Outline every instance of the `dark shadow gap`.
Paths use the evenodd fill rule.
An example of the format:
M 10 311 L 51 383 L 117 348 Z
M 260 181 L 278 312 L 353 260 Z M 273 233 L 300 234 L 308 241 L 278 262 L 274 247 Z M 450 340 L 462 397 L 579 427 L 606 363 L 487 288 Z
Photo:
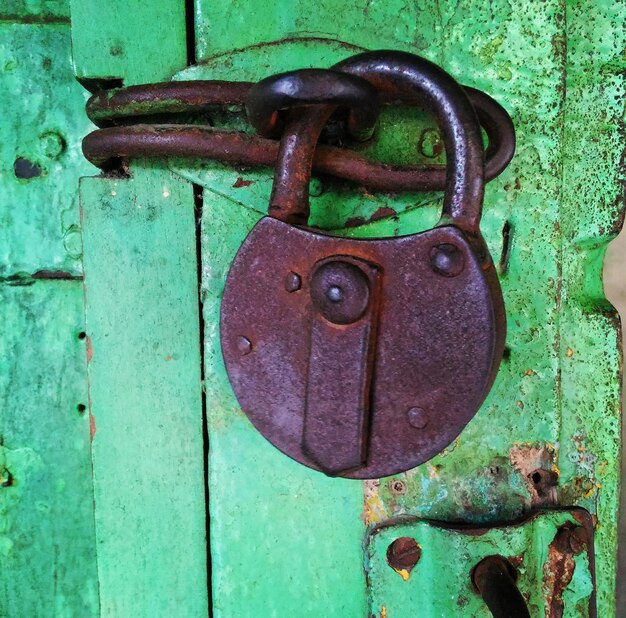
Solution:
M 123 88 L 123 78 L 94 78 L 76 77 L 77 81 L 88 91 L 93 94 L 106 90 L 117 88 Z
M 207 409 L 205 381 L 205 325 L 203 313 L 202 272 L 202 222 L 204 190 L 202 186 L 193 183 L 193 189 L 195 224 L 197 271 L 198 299 L 199 327 L 200 362 L 202 421 L 204 480 L 206 528 L 206 554 L 207 586 L 209 617 L 213 617 L 212 604 L 212 588 L 211 584 L 212 578 L 210 542 L 209 478 L 208 471 L 209 437 L 208 432 Z
M 196 47 L 195 24 L 195 0 L 185 0 L 185 11 L 186 33 L 186 43 L 187 65 L 191 66 L 196 64 Z
M 507 220 L 504 224 L 502 230 L 502 249 L 499 264 L 499 268 L 500 274 L 504 274 L 507 272 L 508 268 L 511 251 L 512 237 L 512 231 L 513 231 L 511 223 Z

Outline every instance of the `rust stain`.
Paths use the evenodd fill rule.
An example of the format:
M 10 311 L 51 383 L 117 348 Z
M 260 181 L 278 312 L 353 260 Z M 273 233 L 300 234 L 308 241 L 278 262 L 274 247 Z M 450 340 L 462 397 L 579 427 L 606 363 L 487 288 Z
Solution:
M 570 524 L 565 524 L 557 532 L 554 539 L 548 549 L 548 558 L 543 571 L 543 588 L 545 599 L 546 618 L 562 618 L 564 611 L 563 593 L 572 580 L 575 568 L 575 562 L 574 555 L 581 553 L 587 546 L 586 532 L 584 528 Z
M 234 184 L 231 186 L 234 188 L 240 188 L 249 186 L 255 182 L 250 180 L 245 180 L 241 177 L 238 177 Z
M 380 480 L 375 479 L 373 480 L 365 480 L 363 483 L 364 498 L 363 517 L 364 523 L 367 525 L 380 523 L 388 517 L 387 509 L 378 492 L 380 485 Z
M 354 217 L 350 218 L 345 222 L 344 227 L 349 228 L 357 227 L 366 223 L 366 221 L 364 217 L 356 216 L 358 217 Z
M 93 347 L 91 339 L 88 335 L 86 341 L 86 355 L 87 363 L 90 363 L 92 359 L 93 355 Z
M 518 471 L 525 481 L 529 491 L 531 500 L 531 506 L 557 505 L 557 487 L 559 475 L 559 471 L 555 463 L 556 455 L 555 448 L 550 445 L 530 443 L 514 445 L 509 452 L 510 461 L 514 469 Z
M 395 216 L 397 215 L 396 211 L 389 207 L 380 207 L 370 216 L 369 221 L 371 222 L 382 219 L 388 217 Z
M 90 432 L 90 440 L 93 441 L 93 439 L 96 433 L 96 422 L 95 417 L 90 410 L 89 414 Z

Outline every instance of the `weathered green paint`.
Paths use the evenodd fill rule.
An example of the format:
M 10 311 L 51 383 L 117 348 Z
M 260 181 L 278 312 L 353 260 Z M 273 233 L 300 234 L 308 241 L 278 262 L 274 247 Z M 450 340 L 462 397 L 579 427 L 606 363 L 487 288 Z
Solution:
M 493 256 L 500 258 L 505 221 L 512 227 L 509 262 L 501 275 L 509 317 L 508 356 L 488 401 L 455 443 L 434 461 L 401 476 L 365 484 L 364 517 L 371 526 L 400 515 L 487 524 L 514 520 L 540 506 L 581 505 L 597 517 L 598 614 L 613 616 L 619 447 L 619 359 L 615 312 L 604 302 L 599 284 L 603 248 L 618 224 L 623 143 L 623 22 L 625 5 L 554 2 L 505 4 L 486 10 L 482 2 L 428 4 L 416 19 L 417 36 L 408 43 L 398 33 L 400 19 L 391 11 L 385 23 L 372 20 L 337 37 L 354 45 L 376 36 L 375 47 L 393 47 L 421 53 L 445 66 L 459 81 L 490 91 L 511 112 L 518 132 L 518 152 L 510 168 L 488 187 L 483 228 Z M 243 233 L 264 209 L 269 196 L 270 174 L 263 171 L 231 170 L 210 162 L 189 166 L 173 163 L 174 169 L 205 187 L 204 252 L 205 320 L 214 324 L 225 271 Z M 209 400 L 219 401 L 220 412 L 209 416 L 211 486 L 220 488 L 235 474 L 240 495 L 259 489 L 260 479 L 286 476 L 294 464 L 278 456 L 233 409 L 237 406 L 226 393 L 215 330 L 207 328 L 207 377 L 218 371 L 223 380 L 208 379 Z M 403 234 L 424 229 L 436 221 L 440 202 L 433 196 L 372 196 L 325 181 L 323 193 L 312 200 L 312 223 L 344 233 L 362 236 Z M 177 78 L 253 79 L 298 66 L 327 66 L 355 49 L 346 43 L 292 40 L 288 27 L 276 34 L 273 25 L 266 30 L 282 42 L 224 54 L 225 37 L 203 35 L 197 46 L 204 62 L 181 73 Z M 228 572 L 228 576 L 214 576 L 214 598 L 220 615 L 252 615 L 272 611 L 280 601 L 280 612 L 297 615 L 324 615 L 325 605 L 310 609 L 281 598 L 268 604 L 263 593 L 252 605 L 242 600 L 253 583 L 242 547 L 224 537 L 222 528 L 215 529 L 211 549 L 216 573 Z M 282 503 L 260 489 L 256 499 L 263 505 L 263 534 L 280 533 L 284 520 L 304 512 L 322 540 L 326 534 L 326 522 L 336 519 L 336 509 L 317 499 L 294 501 L 287 516 Z M 220 493 L 210 502 L 213 526 L 224 520 L 230 530 L 249 530 L 260 518 L 232 508 L 232 499 Z M 287 24 L 296 23 L 303 36 L 315 34 L 315 23 L 341 24 L 320 6 L 315 14 L 281 6 Z M 242 2 L 219 7 L 200 2 L 199 23 L 218 32 L 225 15 L 247 14 Z M 276 554 L 254 553 L 257 590 L 264 590 L 276 568 Z M 398 135 L 377 151 L 387 160 L 407 161 L 407 152 L 396 145 L 408 131 L 389 122 L 387 130 Z M 539 496 L 532 482 L 532 472 L 539 468 L 559 474 L 558 490 Z M 366 220 L 381 206 L 394 208 L 400 215 L 341 231 L 342 223 L 361 216 Z M 233 460 L 235 439 L 258 465 L 266 460 L 265 469 L 251 476 L 248 461 Z M 291 573 L 289 587 L 312 590 L 308 571 Z M 328 552 L 313 555 L 301 549 L 321 569 L 329 564 Z M 250 30 L 237 32 L 232 48 L 247 44 Z M 318 497 L 326 494 L 325 478 L 312 478 Z M 254 182 L 246 187 L 233 187 L 238 176 Z M 413 615 L 413 607 L 406 605 L 393 616 Z M 581 140 L 589 148 L 590 160 L 580 156 Z M 329 588 L 325 593 L 344 600 L 346 587 L 341 593 Z M 222 214 L 224 200 L 231 201 L 231 212 Z M 590 162 L 600 168 L 600 175 L 589 170 Z M 360 528 L 360 512 L 351 517 Z M 346 485 L 343 495 L 355 495 Z M 352 589 L 357 597 L 361 582 Z M 313 594 L 321 594 L 318 581 Z
M 166 80 L 176 71 L 185 66 L 187 53 L 185 17 L 185 3 L 181 0 L 107 0 L 106 4 L 98 0 L 71 0 L 72 38 L 73 53 L 76 75 L 79 79 L 99 81 L 112 79 L 123 80 L 125 85 Z
M 559 566 L 556 558 L 564 555 L 555 551 L 550 556 L 550 546 L 562 526 L 579 526 L 580 522 L 569 512 L 554 511 L 539 514 L 523 522 L 476 531 L 451 528 L 424 520 L 386 525 L 373 529 L 367 537 L 365 551 L 371 591 L 369 614 L 376 617 L 419 616 L 423 618 L 446 618 L 450 616 L 471 616 L 475 618 L 491 618 L 492 615 L 475 590 L 469 573 L 483 558 L 497 554 L 508 559 L 518 572 L 517 587 L 526 598 L 531 616 L 545 616 L 548 612 L 548 600 L 553 593 L 553 577 Z M 564 603 L 564 616 L 581 618 L 590 616 L 589 610 L 590 598 L 593 592 L 592 552 L 588 546 L 579 553 L 570 557 L 575 563 L 574 571 L 566 576 L 561 592 Z M 394 570 L 387 561 L 387 548 L 399 537 L 409 537 L 417 542 L 422 551 L 419 561 L 412 570 Z
M 87 94 L 74 79 L 70 59 L 70 30 L 68 25 L 0 24 L 0 107 L 3 111 L 3 137 L 0 141 L 0 182 L 3 188 L 0 209 L 0 279 L 21 274 L 29 275 L 42 270 L 54 270 L 80 274 L 81 240 L 80 236 L 77 181 L 80 176 L 94 173 L 95 168 L 86 162 L 80 150 L 80 140 L 92 126 L 85 117 L 84 110 Z M 21 160 L 37 168 L 32 178 L 17 178 L 13 165 Z
M 362 568 L 362 543 L 365 527 L 360 517 L 363 500 L 362 484 L 340 479 L 329 479 L 286 458 L 256 433 L 233 399 L 219 349 L 219 308 L 225 275 L 236 250 L 260 215 L 222 196 L 207 192 L 204 199 L 203 236 L 203 294 L 207 403 L 207 416 L 210 438 L 209 479 L 211 514 L 211 551 L 214 598 L 214 616 L 364 616 L 366 607 L 365 580 Z
M 194 206 L 191 186 L 158 166 L 137 165 L 130 179 L 87 178 L 81 182 L 84 245 L 86 324 L 90 340 L 89 385 L 93 441 L 93 466 L 101 616 L 146 616 L 207 615 L 205 506 L 198 303 Z
M 69 0 L 3 0 L 0 10 L 0 21 L 30 23 L 40 23 L 44 24 L 59 23 L 69 23 Z
M 87 403 L 85 372 L 85 341 L 78 338 L 83 329 L 83 291 L 80 281 L 40 281 L 30 284 L 0 285 L 0 322 L 3 328 L 0 343 L 0 510 L 0 617 L 51 616 L 58 617 L 91 616 L 97 614 L 98 598 L 88 415 L 78 409 Z
M 76 277 L 82 272 L 78 201 L 78 177 L 94 170 L 82 157 L 79 141 L 90 125 L 82 111 L 87 96 L 74 79 L 70 58 L 70 32 L 67 2 L 5 2 L 0 9 L 0 105 L 2 109 L 2 139 L 0 143 L 0 248 L 0 324 L 0 452 L 2 485 L 0 489 L 0 616 L 92 616 L 98 614 L 98 592 L 88 416 L 78 407 L 87 405 L 85 340 L 78 337 L 84 330 L 82 282 L 76 280 L 36 281 L 31 276 L 46 270 Z M 29 179 L 15 177 L 14 163 L 20 158 L 39 168 L 39 174 Z
M 338 3 L 333 0 L 322 0 L 316 3 L 314 8 L 305 0 L 267 0 L 261 5 L 255 2 L 232 0 L 217 2 L 206 0 L 196 0 L 196 52 L 198 60 L 203 61 L 234 50 L 282 40 L 312 38 L 333 40 L 372 49 L 382 48 L 392 43 L 397 47 L 426 48 L 438 42 L 432 40 L 431 35 L 442 22 L 436 3 L 428 0 L 374 2 L 363 0 Z M 273 62 L 266 67 L 269 72 L 273 72 Z
M 213 163 L 161 165 L 135 162 L 130 179 L 98 178 L 83 182 L 87 322 L 93 355 L 90 367 L 96 522 L 94 532 L 89 463 L 89 418 L 75 408 L 86 398 L 80 299 L 80 281 L 34 282 L 31 275 L 43 269 L 82 273 L 76 198 L 77 176 L 92 173 L 79 155 L 78 136 L 89 131 L 82 107 L 87 94 L 70 80 L 66 2 L 12 2 L 0 7 L 4 126 L 11 127 L 2 143 L 1 296 L 6 332 L 2 338 L 2 457 L 15 482 L 0 489 L 2 513 L 0 615 L 206 615 L 206 574 L 195 233 L 191 187 L 180 176 L 204 186 L 202 280 L 208 425 L 213 597 L 215 616 L 364 616 L 385 601 L 389 618 L 415 615 L 416 573 L 406 583 L 382 561 L 382 553 L 363 552 L 376 526 L 404 516 L 492 525 L 511 521 L 541 507 L 579 505 L 595 517 L 599 616 L 613 616 L 619 447 L 618 330 L 615 313 L 604 301 L 599 277 L 605 244 L 617 229 L 623 194 L 625 1 L 491 2 L 323 2 L 314 8 L 300 3 L 196 2 L 196 50 L 204 65 L 181 71 L 176 78 L 256 79 L 286 68 L 329 65 L 363 47 L 407 49 L 434 59 L 462 82 L 489 91 L 511 112 L 518 131 L 518 154 L 509 169 L 488 187 L 483 228 L 495 259 L 501 256 L 505 221 L 511 226 L 511 252 L 501 276 L 508 309 L 510 355 L 484 408 L 449 449 L 424 466 L 394 478 L 365 483 L 328 479 L 294 464 L 265 443 L 239 411 L 224 374 L 219 348 L 217 317 L 225 273 L 242 238 L 265 209 L 270 189 L 269 170 L 235 170 Z M 126 84 L 167 79 L 187 63 L 182 2 L 72 0 L 74 59 L 77 75 L 88 83 L 121 78 Z M 440 195 L 376 195 L 322 178 L 312 202 L 314 225 L 358 236 L 402 234 L 427 228 L 437 220 Z M 396 111 L 385 114 L 377 138 L 363 150 L 388 161 L 424 160 L 415 147 L 428 121 Z M 538 496 L 529 475 L 536 467 L 560 473 L 557 491 Z M 584 597 L 586 564 L 579 563 L 565 615 L 583 617 L 576 595 Z M 40 164 L 45 173 L 30 180 L 14 178 L 13 163 L 18 156 Z M 448 587 L 463 578 L 462 570 L 428 572 Z M 67 145 L 61 154 L 46 134 L 60 131 Z M 242 127 L 241 117 L 228 112 L 216 123 Z M 538 562 L 544 557 L 541 543 L 529 551 Z M 442 615 L 461 615 L 451 600 Z M 384 206 L 399 214 L 377 221 Z M 45 407 L 45 424 L 32 422 Z M 254 183 L 234 188 L 238 176 Z M 28 581 L 33 593 L 15 584 Z

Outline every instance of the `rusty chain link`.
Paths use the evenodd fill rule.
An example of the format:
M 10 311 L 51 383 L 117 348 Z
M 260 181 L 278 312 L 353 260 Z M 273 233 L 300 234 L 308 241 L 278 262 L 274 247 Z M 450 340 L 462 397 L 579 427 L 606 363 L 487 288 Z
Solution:
M 283 126 L 284 107 L 326 107 L 328 117 L 338 108 L 350 110 L 346 124 L 349 134 L 358 139 L 366 139 L 371 135 L 380 109 L 379 102 L 388 105 L 398 104 L 398 97 L 393 88 L 375 86 L 360 77 L 336 70 L 306 69 L 267 78 L 258 83 L 205 80 L 160 83 L 125 87 L 97 93 L 87 103 L 87 115 L 100 128 L 85 137 L 82 150 L 89 161 L 105 170 L 114 167 L 120 159 L 137 157 L 160 158 L 209 158 L 237 165 L 274 167 L 279 153 L 279 141 L 266 136 L 279 136 Z M 314 171 L 357 183 L 370 189 L 383 191 L 442 190 L 445 185 L 445 165 L 395 165 L 374 161 L 348 148 L 319 144 L 315 149 L 313 160 Z M 485 181 L 492 180 L 506 168 L 514 153 L 515 139 L 513 124 L 506 110 L 488 95 L 476 89 L 464 87 L 487 137 Z M 203 115 L 221 108 L 233 106 L 246 109 L 249 120 L 259 135 L 215 128 L 205 124 L 176 123 L 177 119 Z M 418 97 L 412 100 L 404 95 L 401 104 L 417 106 L 422 103 Z

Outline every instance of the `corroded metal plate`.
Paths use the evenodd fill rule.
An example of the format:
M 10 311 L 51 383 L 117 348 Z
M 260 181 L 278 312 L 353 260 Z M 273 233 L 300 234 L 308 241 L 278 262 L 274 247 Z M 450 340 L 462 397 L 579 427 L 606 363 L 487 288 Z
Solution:
M 360 374 L 351 348 L 344 352 L 330 341 L 327 351 L 334 356 L 324 358 L 324 346 L 317 343 L 312 351 L 312 326 L 321 320 L 312 300 L 310 283 L 317 264 L 331 256 L 341 256 L 375 265 L 380 285 L 376 314 L 362 317 L 376 322 L 376 337 L 368 340 L 373 360 L 369 393 L 361 404 L 366 442 L 362 464 L 338 473 L 348 478 L 376 478 L 403 471 L 425 462 L 450 444 L 477 411 L 493 382 L 503 351 L 505 324 L 500 289 L 491 260 L 481 261 L 463 233 L 455 226 L 443 226 L 412 236 L 374 240 L 344 239 L 289 225 L 268 217 L 261 220 L 247 237 L 230 269 L 221 308 L 221 332 L 222 350 L 231 384 L 243 410 L 261 433 L 280 450 L 305 465 L 337 476 L 337 471 L 326 468 L 303 446 L 308 393 L 319 392 L 307 383 L 317 367 L 334 361 L 339 370 L 335 379 L 328 378 L 328 389 L 339 402 L 343 391 L 353 388 L 345 371 L 346 364 Z M 326 396 L 327 450 L 340 449 L 345 430 L 341 419 L 354 413 L 343 404 L 333 406 Z M 453 245 L 461 256 L 462 270 L 448 277 L 432 267 L 432 250 L 443 245 Z M 333 325 L 326 337 L 341 337 L 345 332 L 345 325 Z

